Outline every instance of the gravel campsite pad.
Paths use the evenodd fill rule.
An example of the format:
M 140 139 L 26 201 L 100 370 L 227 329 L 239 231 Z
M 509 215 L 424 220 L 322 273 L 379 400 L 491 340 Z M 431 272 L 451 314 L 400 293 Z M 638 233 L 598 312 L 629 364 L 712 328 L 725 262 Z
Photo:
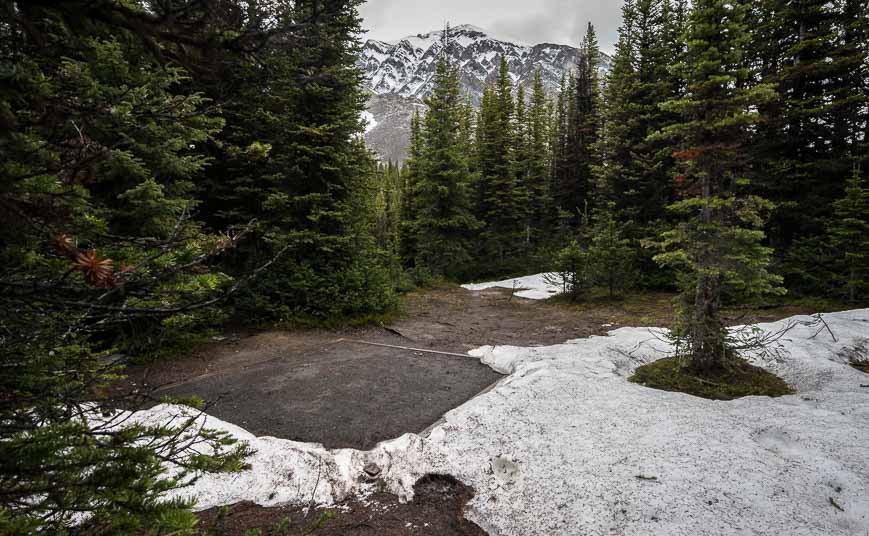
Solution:
M 138 389 L 160 387 L 157 394 L 181 397 L 197 396 L 205 400 L 210 415 L 239 425 L 255 434 L 323 444 L 331 448 L 371 448 L 378 442 L 410 432 L 420 433 L 440 419 L 443 414 L 458 406 L 499 380 L 502 376 L 466 353 L 483 345 L 542 345 L 606 332 L 614 320 L 607 314 L 586 315 L 528 300 L 512 300 L 503 288 L 476 292 L 455 288 L 418 293 L 408 298 L 405 317 L 387 327 L 332 330 L 269 331 L 228 338 L 198 349 L 193 356 L 129 370 L 131 387 Z M 435 352 L 408 350 L 402 348 L 413 348 Z

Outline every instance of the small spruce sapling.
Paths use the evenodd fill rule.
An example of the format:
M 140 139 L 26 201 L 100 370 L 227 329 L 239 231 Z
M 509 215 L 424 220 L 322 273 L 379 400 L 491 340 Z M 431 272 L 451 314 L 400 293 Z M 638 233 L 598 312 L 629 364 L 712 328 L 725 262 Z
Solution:
M 833 283 L 844 292 L 848 300 L 853 303 L 866 296 L 869 285 L 869 188 L 859 169 L 855 167 L 847 184 L 844 197 L 833 203 L 834 217 L 828 226 L 829 241 L 834 253 L 832 271 Z
M 577 301 L 586 289 L 591 288 L 592 280 L 590 266 L 590 258 L 588 250 L 583 247 L 575 240 L 558 252 L 555 257 L 555 271 L 545 277 L 546 282 L 552 285 L 561 286 L 563 294 L 573 301 Z
M 589 266 L 594 283 L 607 289 L 610 299 L 622 293 L 635 283 L 637 275 L 635 268 L 635 255 L 629 239 L 625 238 L 622 233 L 622 223 L 615 218 L 615 203 L 609 203 L 606 207 L 596 212 L 596 221 L 592 230 L 592 238 L 588 253 Z

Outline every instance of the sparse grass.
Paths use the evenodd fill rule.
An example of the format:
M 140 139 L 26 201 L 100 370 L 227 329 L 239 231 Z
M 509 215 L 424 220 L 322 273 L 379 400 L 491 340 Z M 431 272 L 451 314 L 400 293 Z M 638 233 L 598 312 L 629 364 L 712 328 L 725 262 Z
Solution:
M 573 301 L 566 295 L 555 295 L 546 302 L 555 306 L 568 308 L 579 313 L 609 318 L 608 322 L 620 326 L 643 327 L 666 327 L 671 325 L 676 315 L 674 304 L 677 298 L 677 293 L 656 291 L 631 291 L 620 297 L 610 298 L 604 289 L 590 289 L 577 301 Z M 854 309 L 856 305 L 823 298 L 801 298 L 797 299 L 786 296 L 770 302 L 760 302 L 742 305 L 725 305 L 722 310 L 722 319 L 726 325 L 732 326 L 774 321 L 793 316 Z
M 299 316 L 279 322 L 266 322 L 258 324 L 252 327 L 263 330 L 276 329 L 292 330 L 297 329 L 336 329 L 348 327 L 383 326 L 402 317 L 405 313 L 402 304 L 398 303 L 386 312 L 358 314 L 353 316 L 328 318 L 308 316 Z
M 731 400 L 748 396 L 763 396 L 776 397 L 790 394 L 794 392 L 781 378 L 761 368 L 756 367 L 741 359 L 736 360 L 723 369 L 701 376 L 680 358 L 666 358 L 638 368 L 629 381 L 652 388 L 666 391 L 687 393 L 698 397 L 716 400 Z
M 649 327 L 665 327 L 672 323 L 674 314 L 673 302 L 675 295 L 671 293 L 655 292 L 632 292 L 623 296 L 610 298 L 604 289 L 590 291 L 578 301 L 573 301 L 565 295 L 557 295 L 548 299 L 547 303 L 560 307 L 564 307 L 583 315 L 592 315 L 599 317 L 616 326 Z
M 216 328 L 208 328 L 197 331 L 193 330 L 187 333 L 178 333 L 162 338 L 155 337 L 147 339 L 150 345 L 140 343 L 136 346 L 121 346 L 123 354 L 128 356 L 127 360 L 129 364 L 144 364 L 175 359 L 179 356 L 186 355 L 195 349 L 210 342 L 213 337 L 220 335 L 221 331 Z

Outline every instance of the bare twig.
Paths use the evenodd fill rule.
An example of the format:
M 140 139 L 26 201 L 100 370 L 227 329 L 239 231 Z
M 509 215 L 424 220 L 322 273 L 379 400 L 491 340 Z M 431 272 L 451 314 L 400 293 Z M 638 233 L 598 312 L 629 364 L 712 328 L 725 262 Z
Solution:
M 824 319 L 822 314 L 819 313 L 813 317 L 819 322 L 823 324 L 813 336 L 809 338 L 810 340 L 816 338 L 824 328 L 828 331 L 832 338 L 834 342 L 838 342 L 837 338 L 829 326 Z

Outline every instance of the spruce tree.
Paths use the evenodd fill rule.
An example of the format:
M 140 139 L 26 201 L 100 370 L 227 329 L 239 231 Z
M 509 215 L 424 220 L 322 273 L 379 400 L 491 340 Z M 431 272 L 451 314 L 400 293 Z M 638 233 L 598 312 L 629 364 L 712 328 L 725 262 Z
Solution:
M 728 344 L 728 337 L 720 313 L 724 290 L 742 296 L 784 292 L 779 286 L 781 279 L 766 270 L 772 251 L 763 245 L 762 214 L 771 204 L 761 198 L 743 194 L 748 182 L 745 143 L 758 116 L 750 107 L 774 98 L 771 86 L 746 87 L 741 83 L 749 77 L 743 66 L 743 51 L 750 38 L 745 24 L 747 3 L 722 0 L 700 0 L 695 3 L 691 16 L 686 62 L 680 66 L 688 82 L 686 97 L 666 102 L 664 109 L 682 114 L 684 122 L 666 127 L 655 137 L 673 139 L 680 149 L 674 154 L 682 163 L 683 173 L 675 178 L 684 198 L 671 205 L 671 210 L 683 218 L 679 224 L 663 235 L 664 252 L 656 257 L 659 263 L 680 270 L 683 298 L 678 321 L 673 331 L 696 370 L 702 373 L 725 367 L 736 357 Z
M 633 0 L 626 0 L 622 7 L 622 21 L 610 71 L 607 76 L 603 101 L 602 117 L 605 127 L 598 149 L 603 158 L 602 165 L 595 169 L 596 177 L 596 187 L 600 203 L 617 202 L 620 211 L 627 212 L 628 193 L 632 189 L 627 185 L 632 155 L 632 146 L 643 137 L 638 131 L 639 116 L 632 110 L 636 73 L 637 60 L 634 47 L 635 40 L 636 12 Z
M 316 24 L 301 24 L 293 39 L 270 39 L 258 53 L 256 62 L 243 55 L 227 57 L 230 70 L 218 79 L 203 80 L 199 87 L 216 101 L 230 125 L 211 146 L 217 164 L 203 193 L 207 222 L 221 226 L 257 219 L 256 240 L 233 256 L 226 268 L 232 273 L 246 270 L 289 246 L 276 269 L 258 279 L 257 284 L 238 298 L 236 306 L 266 321 L 325 322 L 337 317 L 360 316 L 381 312 L 394 304 L 394 297 L 372 233 L 376 167 L 361 138 L 363 126 L 360 117 L 366 101 L 356 63 L 360 45 L 357 38 L 361 23 L 357 12 L 358 0 L 343 0 L 324 6 L 317 0 L 304 0 L 287 4 L 254 4 L 250 8 L 267 11 L 260 24 L 291 27 L 299 21 L 317 20 Z
M 858 37 L 866 24 L 865 1 L 861 10 L 855 6 L 861 2 L 810 0 L 792 2 L 781 0 L 766 0 L 754 4 L 752 19 L 754 27 L 750 61 L 759 69 L 758 81 L 775 84 L 778 98 L 761 107 L 763 119 L 753 144 L 754 158 L 763 172 L 758 187 L 777 205 L 769 224 L 770 241 L 778 248 L 787 249 L 795 238 L 823 234 L 824 221 L 830 216 L 832 202 L 843 194 L 845 181 L 830 178 L 848 176 L 855 159 L 865 158 L 865 141 L 861 142 L 866 116 L 866 36 Z
M 833 203 L 834 215 L 828 227 L 829 242 L 834 252 L 829 269 L 833 280 L 834 288 L 840 289 L 847 299 L 854 303 L 869 296 L 869 187 L 859 168 L 855 167 L 851 179 L 847 182 L 844 197 Z
M 417 205 L 416 190 L 424 165 L 423 161 L 424 153 L 421 125 L 421 118 L 418 110 L 414 110 L 411 120 L 410 141 L 407 160 L 405 161 L 403 173 L 403 189 L 400 231 L 400 256 L 404 265 L 412 267 L 417 257 L 416 230 L 414 226 L 416 219 Z
M 421 135 L 423 147 L 418 175 L 414 188 L 414 227 L 416 250 L 416 266 L 428 269 L 434 276 L 461 277 L 471 262 L 472 237 L 479 224 L 472 213 L 468 160 L 460 140 L 461 106 L 457 71 L 448 62 L 446 55 L 442 54 L 438 61 L 432 93 L 426 100 L 428 109 L 424 119 Z
M 549 182 L 550 167 L 549 106 L 545 92 L 540 71 L 535 72 L 532 88 L 532 92 L 527 121 L 528 149 L 528 159 L 526 184 L 529 200 L 529 220 L 535 243 L 540 244 L 548 240 L 552 231 L 554 207 Z
M 476 140 L 476 166 L 480 175 L 475 193 L 476 197 L 475 209 L 480 220 L 484 225 L 483 233 L 490 223 L 489 216 L 495 212 L 493 200 L 495 184 L 493 178 L 498 162 L 504 149 L 498 128 L 499 124 L 499 116 L 497 102 L 492 86 L 487 85 L 483 91 L 476 127 L 477 131 Z
M 530 254 L 531 248 L 532 233 L 530 217 L 531 211 L 530 201 L 529 166 L 531 162 L 529 143 L 529 134 L 527 120 L 527 106 L 524 86 L 519 85 L 516 92 L 515 113 L 513 124 L 513 146 L 512 151 L 514 168 L 513 175 L 515 179 L 513 202 L 525 221 L 520 222 L 521 239 L 524 244 L 524 255 Z
M 551 174 L 551 190 L 557 212 L 557 218 L 560 227 L 565 226 L 579 208 L 567 201 L 569 195 L 567 188 L 572 182 L 573 145 L 570 141 L 574 138 L 570 135 L 575 116 L 575 101 L 571 98 L 575 90 L 575 77 L 571 74 L 562 76 L 553 114 L 553 120 L 551 130 L 551 151 L 552 155 Z
M 375 183 L 375 193 L 373 217 L 373 231 L 377 246 L 387 260 L 387 265 L 390 270 L 393 283 L 399 281 L 398 273 L 402 264 L 400 260 L 401 246 L 400 241 L 405 189 L 403 183 L 404 179 L 401 168 L 390 160 L 385 164 L 377 163 L 377 179 Z
M 599 75 L 598 71 L 599 51 L 594 27 L 589 23 L 577 60 L 576 75 L 568 78 L 564 108 L 565 119 L 564 124 L 565 132 L 562 159 L 557 166 L 559 203 L 565 213 L 572 228 L 577 228 L 582 218 L 581 214 L 588 211 L 594 192 L 594 168 L 599 165 L 598 144 L 601 127 Z
M 597 209 L 594 214 L 594 224 L 591 230 L 591 239 L 588 251 L 590 270 L 593 280 L 596 284 L 607 289 L 609 298 L 613 298 L 633 286 L 636 277 L 634 257 L 635 253 L 630 240 L 624 236 L 622 230 L 623 224 L 616 218 L 615 203 L 607 203 L 604 207 Z
M 675 34 L 678 23 L 668 0 L 639 0 L 625 4 L 619 43 L 606 90 L 605 108 L 606 134 L 601 143 L 601 150 L 607 153 L 606 165 L 598 169 L 602 189 L 608 193 L 607 198 L 617 203 L 617 209 L 622 218 L 634 222 L 629 231 L 633 238 L 640 239 L 648 236 L 664 213 L 664 209 L 672 199 L 672 183 L 670 179 L 673 164 L 667 142 L 659 139 L 649 140 L 648 135 L 675 122 L 679 118 L 660 109 L 660 103 L 678 97 L 677 85 L 667 67 L 677 60 L 674 50 L 679 40 Z
M 832 121 L 835 126 L 834 143 L 838 146 L 836 152 L 846 152 L 855 166 L 861 169 L 864 177 L 869 173 L 869 11 L 864 0 L 844 0 L 838 20 L 839 26 L 836 55 L 836 63 L 842 67 L 836 72 L 836 86 L 833 92 L 833 100 Z
M 485 223 L 482 235 L 483 249 L 491 260 L 502 270 L 513 270 L 521 263 L 525 250 L 525 238 L 527 201 L 525 187 L 518 179 L 516 153 L 517 146 L 516 113 L 512 81 L 506 60 L 502 56 L 497 84 L 484 97 L 480 118 L 479 152 L 481 193 L 480 218 Z
M 28 1 L 5 3 L 0 13 L 0 62 L 7 73 L 0 94 L 0 218 L 0 347 L 0 532 L 4 534 L 103 534 L 186 533 L 197 524 L 189 501 L 167 499 L 164 493 L 190 482 L 200 472 L 241 470 L 248 450 L 223 433 L 201 429 L 203 422 L 181 416 L 162 422 L 141 422 L 118 408 L 139 409 L 150 392 L 123 396 L 108 388 L 123 374 L 123 365 L 222 320 L 220 303 L 244 282 L 222 274 L 214 258 L 232 249 L 237 237 L 208 233 L 193 216 L 198 205 L 196 192 L 213 161 L 205 146 L 225 125 L 215 106 L 189 86 L 195 72 L 185 68 L 199 52 L 226 53 L 221 28 L 212 35 L 196 29 L 200 14 L 173 4 L 171 18 L 165 4 L 113 3 Z M 141 21 L 164 20 L 158 31 Z
M 587 249 L 576 240 L 572 240 L 569 244 L 558 251 L 553 260 L 553 271 L 545 275 L 546 283 L 560 287 L 563 295 L 567 296 L 572 301 L 577 301 L 593 286 L 592 260 Z

